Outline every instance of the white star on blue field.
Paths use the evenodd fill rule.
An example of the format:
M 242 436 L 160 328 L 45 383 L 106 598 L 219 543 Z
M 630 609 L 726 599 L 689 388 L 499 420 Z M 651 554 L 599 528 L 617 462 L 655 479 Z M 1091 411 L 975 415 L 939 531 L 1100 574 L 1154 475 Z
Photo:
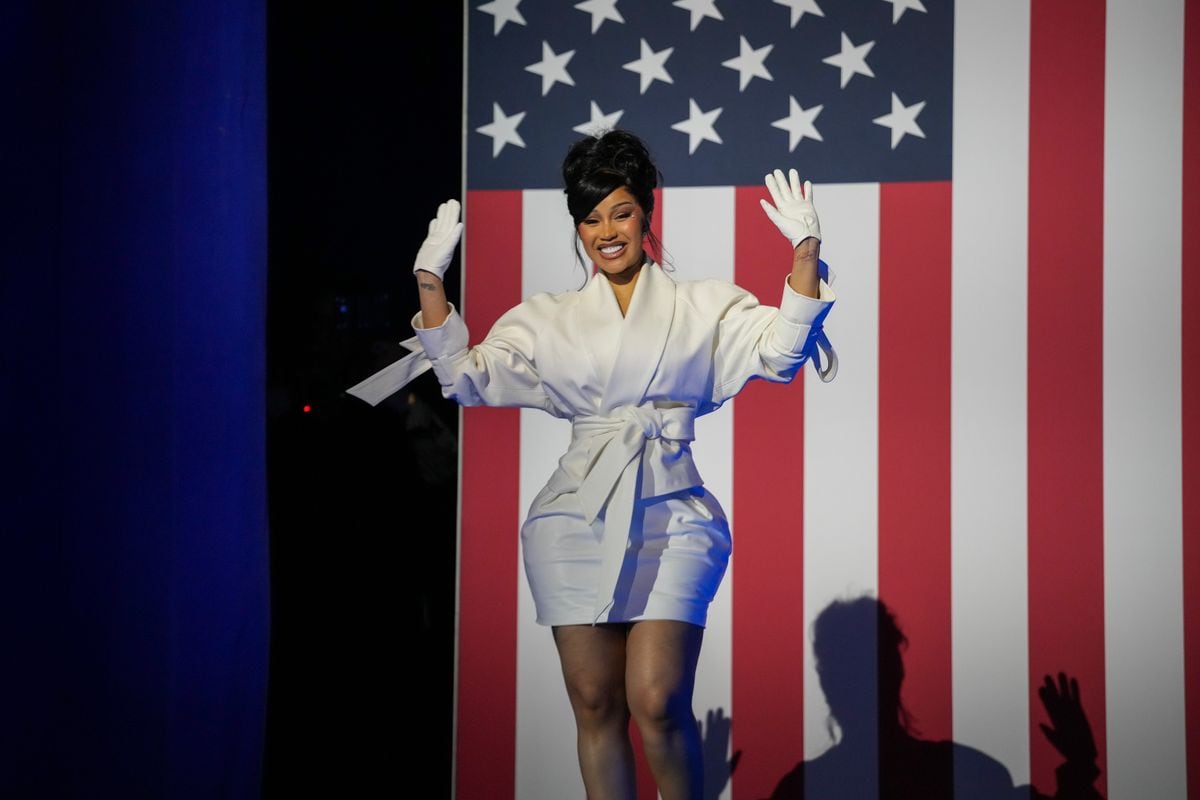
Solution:
M 670 186 L 757 185 L 765 172 L 782 164 L 794 165 L 815 182 L 941 181 L 951 178 L 951 143 L 954 9 L 951 0 L 885 0 L 852 4 L 833 0 L 775 0 L 751 3 L 732 0 L 488 0 L 471 0 L 468 16 L 467 133 L 468 189 L 561 188 L 560 160 L 576 138 L 618 125 L 645 139 Z

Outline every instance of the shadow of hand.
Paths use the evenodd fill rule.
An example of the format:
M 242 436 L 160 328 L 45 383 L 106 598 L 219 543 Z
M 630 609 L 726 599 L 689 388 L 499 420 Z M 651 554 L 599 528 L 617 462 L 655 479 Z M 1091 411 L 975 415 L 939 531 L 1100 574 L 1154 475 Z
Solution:
M 717 800 L 730 779 L 740 758 L 740 751 L 733 754 L 732 760 L 726 761 L 731 735 L 731 718 L 725 716 L 723 708 L 707 711 L 705 722 L 696 721 L 701 730 L 704 768 L 704 800 Z
M 1051 726 L 1039 723 L 1041 729 L 1049 741 L 1069 763 L 1092 763 L 1097 757 L 1097 749 L 1091 728 L 1081 704 L 1078 684 L 1075 678 L 1068 679 L 1065 673 L 1060 672 L 1056 683 L 1050 675 L 1045 676 L 1043 685 L 1038 689 L 1038 693 L 1051 721 Z

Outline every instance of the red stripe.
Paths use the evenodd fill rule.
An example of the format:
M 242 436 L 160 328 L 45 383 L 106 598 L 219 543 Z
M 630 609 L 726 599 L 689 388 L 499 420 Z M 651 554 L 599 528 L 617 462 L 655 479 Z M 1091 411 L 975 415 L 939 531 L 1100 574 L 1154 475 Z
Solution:
M 1037 726 L 1047 718 L 1036 693 L 1045 675 L 1064 671 L 1078 678 L 1084 706 L 1098 743 L 1101 769 L 1106 767 L 1103 546 L 1102 342 L 1105 5 L 1088 0 L 1034 1 L 1031 8 L 1028 310 L 1028 539 L 1031 776 L 1039 791 L 1053 792 L 1054 769 L 1062 760 Z M 1006 231 L 997 230 L 994 239 L 996 247 L 1005 247 Z M 1106 795 L 1106 775 L 1095 784 Z M 996 302 L 1021 302 L 1017 295 Z
M 660 243 L 662 240 L 663 226 L 663 193 L 661 188 L 654 190 L 655 206 L 655 210 L 651 217 L 651 230 L 655 237 Z M 657 263 L 662 263 L 662 254 L 656 252 L 648 238 L 645 244 L 645 249 Z
M 883 184 L 880 195 L 879 424 L 879 597 L 891 607 L 908 639 L 902 698 L 922 739 L 952 739 L 951 650 L 950 466 L 951 278 L 951 184 L 939 183 Z
M 1196 312 L 1200 304 L 1200 197 L 1197 192 L 1200 181 L 1200 0 L 1188 0 L 1185 7 L 1184 58 L 1182 245 L 1182 291 L 1181 306 L 1182 328 L 1182 462 L 1184 605 L 1185 627 L 1185 678 L 1188 786 L 1188 797 L 1200 798 L 1200 369 L 1200 315 Z
M 781 777 L 803 758 L 803 656 L 805 639 L 803 621 L 803 374 L 786 387 L 754 380 L 733 400 L 733 435 L 734 603 L 732 609 L 732 694 L 733 752 L 743 752 L 733 779 L 734 797 L 767 797 Z M 778 305 L 791 264 L 788 244 L 766 217 L 757 201 L 767 195 L 761 187 L 736 189 L 735 226 L 735 282 L 769 305 Z
M 456 707 L 456 797 L 462 800 L 512 798 L 515 785 L 515 757 L 518 536 L 511 524 L 497 526 L 496 521 L 520 519 L 518 504 L 519 410 L 513 409 L 464 408 L 460 448 L 471 457 L 462 459 L 458 677 Z M 469 280 L 464 282 L 465 321 L 478 342 L 500 315 L 521 301 L 521 240 L 511 232 L 521 230 L 522 195 L 514 191 L 472 191 L 467 194 L 466 260 Z
M 644 745 L 636 722 L 631 719 L 629 725 L 630 738 L 635 758 L 636 776 L 636 784 L 637 798 L 658 798 L 657 785 L 644 751 Z

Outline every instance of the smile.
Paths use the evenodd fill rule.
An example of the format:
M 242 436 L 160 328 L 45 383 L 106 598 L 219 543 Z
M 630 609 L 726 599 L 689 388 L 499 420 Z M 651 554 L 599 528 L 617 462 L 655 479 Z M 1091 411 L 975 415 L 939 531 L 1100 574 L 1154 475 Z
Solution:
M 611 257 L 620 253 L 625 248 L 624 244 L 607 245 L 600 248 L 600 252 L 607 257 Z

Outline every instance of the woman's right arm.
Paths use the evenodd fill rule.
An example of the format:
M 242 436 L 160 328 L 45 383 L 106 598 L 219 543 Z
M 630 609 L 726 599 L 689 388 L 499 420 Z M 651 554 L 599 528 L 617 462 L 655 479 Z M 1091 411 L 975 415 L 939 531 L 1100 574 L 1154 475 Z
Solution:
M 468 333 L 464 320 L 446 297 L 442 277 L 450 262 L 461 234 L 460 205 L 452 199 L 441 205 L 414 263 L 421 310 L 411 321 L 419 346 L 410 339 L 401 343 L 415 351 L 346 391 L 374 405 L 432 366 L 441 386 L 443 395 L 464 405 L 527 406 L 558 414 L 542 385 L 534 363 L 533 354 L 536 332 L 548 319 L 532 305 L 524 303 L 502 315 L 482 342 L 468 348 Z
M 421 312 L 412 319 L 413 328 L 441 384 L 443 396 L 464 405 L 519 406 L 539 408 L 556 413 L 542 385 L 533 360 L 533 347 L 537 328 L 544 322 L 532 306 L 522 304 L 502 315 L 481 343 L 469 348 L 466 324 L 446 298 L 442 277 L 451 261 L 463 228 L 459 218 L 461 207 L 457 201 L 450 200 L 440 206 L 414 262 Z
M 458 201 L 452 199 L 439 205 L 435 218 L 430 222 L 427 237 L 421 246 L 414 262 L 413 272 L 417 279 L 421 309 L 421 328 L 438 327 L 446 320 L 450 312 L 444 289 L 442 278 L 452 259 L 463 229 L 460 219 L 461 207 Z
M 439 327 L 449 315 L 450 311 L 446 296 L 442 279 L 435 274 L 424 270 L 418 270 L 415 274 L 417 282 L 420 302 L 422 328 Z

